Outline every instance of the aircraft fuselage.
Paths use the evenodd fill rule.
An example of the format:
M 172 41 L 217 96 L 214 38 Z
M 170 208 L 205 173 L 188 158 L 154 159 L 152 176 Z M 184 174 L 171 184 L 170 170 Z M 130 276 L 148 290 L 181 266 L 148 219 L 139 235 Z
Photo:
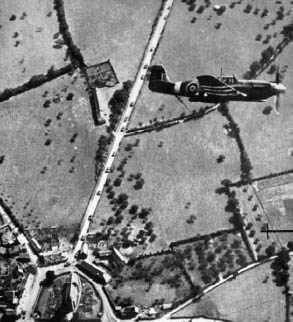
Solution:
M 272 96 L 285 91 L 285 87 L 281 84 L 278 84 L 274 82 L 263 81 L 253 80 L 238 80 L 234 83 L 230 85 L 241 94 L 237 95 L 234 94 L 232 95 L 220 93 L 210 94 L 206 95 L 206 92 L 200 87 L 200 83 L 197 81 L 197 90 L 192 94 L 188 88 L 194 81 L 172 82 L 158 80 L 153 82 L 149 84 L 149 88 L 153 91 L 166 94 L 182 96 L 187 97 L 193 102 L 197 102 L 218 103 L 232 101 L 262 101 L 267 99 Z M 242 95 L 245 94 L 246 96 Z

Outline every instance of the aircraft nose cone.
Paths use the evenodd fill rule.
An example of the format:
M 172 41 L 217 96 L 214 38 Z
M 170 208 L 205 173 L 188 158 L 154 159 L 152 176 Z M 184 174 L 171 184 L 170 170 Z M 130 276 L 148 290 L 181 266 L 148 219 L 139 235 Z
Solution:
M 274 84 L 274 87 L 277 93 L 282 93 L 286 92 L 286 88 L 283 84 L 279 83 L 280 84 Z

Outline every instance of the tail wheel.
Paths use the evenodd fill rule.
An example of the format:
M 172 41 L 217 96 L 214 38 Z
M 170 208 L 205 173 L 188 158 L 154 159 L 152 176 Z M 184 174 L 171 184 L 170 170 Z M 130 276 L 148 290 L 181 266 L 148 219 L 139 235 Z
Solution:
M 190 82 L 187 86 L 186 89 L 189 94 L 195 94 L 198 90 L 198 84 L 194 82 Z

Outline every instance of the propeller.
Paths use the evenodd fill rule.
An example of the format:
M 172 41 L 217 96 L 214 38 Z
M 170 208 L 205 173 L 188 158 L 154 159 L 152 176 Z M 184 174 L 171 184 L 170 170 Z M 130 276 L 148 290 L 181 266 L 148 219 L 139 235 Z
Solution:
M 279 113 L 280 103 L 280 94 L 278 94 L 280 93 L 276 94 L 274 100 L 275 106 L 275 110 L 276 114 L 281 114 Z
M 276 77 L 275 81 L 278 85 L 280 82 L 280 77 L 279 64 L 276 69 Z
M 280 93 L 277 93 L 275 96 L 274 100 L 275 106 L 275 110 L 276 114 L 279 114 L 280 102 Z M 275 83 L 278 84 L 280 83 L 280 76 L 279 65 L 277 65 L 276 72 L 276 74 Z

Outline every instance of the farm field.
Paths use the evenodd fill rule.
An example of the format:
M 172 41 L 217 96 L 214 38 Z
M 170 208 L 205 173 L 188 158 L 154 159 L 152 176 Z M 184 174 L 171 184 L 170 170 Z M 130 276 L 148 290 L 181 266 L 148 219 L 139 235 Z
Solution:
M 293 183 L 291 183 L 276 185 L 268 186 L 256 192 L 265 210 L 267 218 L 267 222 L 269 225 L 270 229 L 292 229 L 293 225 L 292 215 L 293 197 Z M 288 242 L 293 240 L 292 233 L 276 233 L 280 242 L 281 242 L 283 246 L 286 246 Z
M 243 322 L 260 321 L 269 321 L 276 322 L 285 320 L 285 296 L 283 293 L 283 288 L 278 287 L 273 283 L 270 265 L 272 263 L 266 263 L 255 268 L 240 275 L 235 279 L 220 286 L 201 298 L 199 302 L 191 304 L 175 314 L 176 317 L 189 317 L 203 316 L 211 318 L 219 318 L 231 321 Z
M 121 83 L 129 79 L 133 79 L 135 75 L 147 41 L 152 28 L 153 22 L 161 5 L 161 1 L 152 0 L 147 2 L 143 0 L 134 1 L 128 0 L 121 3 L 114 0 L 87 1 L 69 0 L 64 1 L 67 20 L 74 42 L 81 50 L 86 61 L 89 65 L 110 59 Z
M 15 87 L 29 80 L 34 74 L 45 74 L 52 65 L 57 69 L 68 63 L 64 62 L 66 47 L 61 45 L 62 41 L 60 36 L 58 37 L 59 28 L 55 11 L 53 8 L 53 1 L 23 0 L 25 1 L 10 0 L 12 1 L 3 1 L 1 5 L 0 20 L 1 20 L 0 35 L 1 58 L 0 65 L 0 73 L 5 76 L 0 78 L 0 91 L 10 87 Z M 55 47 L 59 42 L 60 46 Z
M 224 211 L 227 201 L 226 197 L 215 192 L 220 186 L 223 179 L 239 180 L 239 154 L 234 140 L 226 136 L 223 127 L 225 120 L 219 113 L 214 112 L 199 120 L 190 122 L 155 133 L 145 134 L 134 137 L 126 137 L 123 142 L 114 164 L 114 171 L 110 176 L 111 184 L 116 197 L 123 192 L 128 195 L 127 204 L 128 208 L 124 208 L 122 214 L 129 218 L 128 211 L 131 205 L 135 204 L 140 207 L 151 208 L 151 218 L 157 238 L 151 249 L 169 245 L 172 241 L 183 239 L 200 234 L 205 234 L 226 228 L 232 228 L 228 220 L 231 215 Z M 104 194 L 90 230 L 95 231 L 102 229 L 100 224 L 114 214 L 112 197 Z M 129 178 L 139 173 L 143 181 L 143 186 L 135 190 L 136 180 Z M 221 163 L 217 163 L 218 155 L 225 155 L 225 160 Z M 120 177 L 120 185 L 116 187 L 114 181 Z M 125 165 L 121 168 L 122 159 L 126 159 Z M 123 227 L 128 224 L 124 217 Z M 134 144 L 138 139 L 138 145 Z
M 7 204 L 26 229 L 49 227 L 57 225 L 67 225 L 79 223 L 86 206 L 94 185 L 95 171 L 94 161 L 98 138 L 106 129 L 94 126 L 87 95 L 84 90 L 84 84 L 78 72 L 72 76 L 66 75 L 40 87 L 1 103 L 0 116 L 0 154 L 5 156 L 4 161 L 1 165 L 0 180 L 0 194 Z

